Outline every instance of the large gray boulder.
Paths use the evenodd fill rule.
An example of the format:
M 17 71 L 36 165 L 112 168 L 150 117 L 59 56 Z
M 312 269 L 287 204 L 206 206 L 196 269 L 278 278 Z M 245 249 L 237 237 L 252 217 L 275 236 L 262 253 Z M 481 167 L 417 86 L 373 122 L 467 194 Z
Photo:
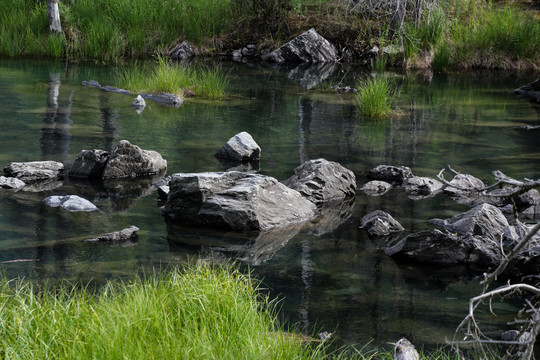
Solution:
M 364 216 L 361 220 L 361 227 L 368 231 L 369 235 L 374 236 L 384 236 L 389 235 L 393 233 L 404 231 L 402 225 L 389 214 L 381 210 L 376 210 Z
M 205 226 L 238 230 L 248 229 L 263 230 L 301 222 L 314 218 L 317 209 L 314 204 L 302 197 L 300 193 L 283 185 L 273 178 L 266 176 L 233 171 L 222 173 L 201 173 L 173 174 L 168 198 L 162 213 L 168 221 Z
M 248 132 L 241 132 L 230 138 L 224 146 L 216 153 L 216 157 L 234 162 L 247 162 L 259 160 L 261 153 L 261 149 Z
M 369 170 L 366 175 L 367 178 L 371 180 L 377 180 L 384 181 L 392 183 L 402 184 L 405 179 L 413 177 L 412 171 L 409 167 L 401 166 L 397 167 L 388 165 L 381 165 Z
M 43 200 L 45 204 L 51 207 L 58 207 L 68 211 L 77 212 L 89 212 L 99 210 L 94 204 L 87 200 L 76 195 L 67 195 L 65 196 L 50 196 Z
M 139 176 L 158 175 L 164 173 L 167 168 L 167 161 L 163 159 L 159 153 L 149 150 L 144 150 L 126 140 L 121 140 L 114 149 L 104 169 L 102 179 L 114 179 L 131 178 Z
M 26 184 L 22 180 L 12 177 L 8 177 L 0 176 L 0 188 L 7 189 L 17 190 L 25 186 Z
M 263 56 L 262 59 L 268 62 L 281 64 L 282 63 L 294 63 L 292 64 L 305 63 L 333 62 L 337 61 L 338 55 L 338 51 L 330 42 L 320 35 L 312 28 L 279 48 Z
M 355 196 L 356 187 L 356 179 L 354 173 L 350 170 L 335 162 L 331 162 L 324 159 L 317 159 L 315 160 L 310 160 L 295 169 L 295 175 L 283 182 L 283 184 L 299 192 L 306 198 L 317 205 L 320 205 L 326 202 Z
M 61 163 L 53 161 L 35 161 L 33 162 L 13 162 L 4 168 L 4 172 L 7 177 L 13 177 L 17 178 L 25 183 L 58 178 L 64 170 L 64 165 Z
M 95 150 L 83 150 L 77 155 L 71 168 L 68 172 L 68 176 L 72 177 L 81 178 L 101 178 L 103 174 L 106 165 L 109 158 L 109 153 L 103 150 L 93 149 Z

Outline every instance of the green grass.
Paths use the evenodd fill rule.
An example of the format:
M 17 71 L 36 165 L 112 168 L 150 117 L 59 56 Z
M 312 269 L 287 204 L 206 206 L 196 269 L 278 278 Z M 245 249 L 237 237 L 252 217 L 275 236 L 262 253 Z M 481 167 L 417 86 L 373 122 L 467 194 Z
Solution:
M 389 80 L 382 77 L 374 77 L 358 83 L 357 85 L 358 93 L 356 98 L 360 114 L 368 118 L 379 118 L 388 117 L 391 113 L 391 108 L 394 97 L 393 92 L 391 89 Z
M 169 62 L 165 59 L 159 57 L 157 61 L 150 65 L 145 65 L 141 67 L 129 67 L 119 73 L 116 82 L 116 86 L 138 93 L 170 93 L 177 94 L 181 96 L 188 91 L 195 93 L 195 95 L 212 100 L 221 100 L 225 95 L 229 81 L 228 75 L 218 68 L 211 68 L 203 66 L 192 67 L 182 63 Z
M 4 281 L 0 287 L 0 357 L 4 359 L 250 359 L 313 359 L 322 358 L 323 347 L 304 342 L 288 333 L 277 323 L 273 304 L 260 294 L 250 278 L 230 269 L 219 269 L 206 266 L 193 266 L 184 271 L 174 270 L 165 275 L 154 275 L 138 278 L 128 283 L 110 283 L 95 295 L 87 289 L 63 286 L 56 289 L 40 290 L 27 282 L 9 283 Z

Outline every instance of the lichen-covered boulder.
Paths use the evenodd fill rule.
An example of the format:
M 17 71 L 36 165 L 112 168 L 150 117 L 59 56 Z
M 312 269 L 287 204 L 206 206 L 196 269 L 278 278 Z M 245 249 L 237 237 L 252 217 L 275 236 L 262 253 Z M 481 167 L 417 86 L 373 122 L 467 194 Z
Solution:
M 85 178 L 101 178 L 103 174 L 106 165 L 109 158 L 109 153 L 103 150 L 93 149 L 95 150 L 82 150 L 76 157 L 72 166 L 68 172 L 68 177 Z
M 316 213 L 316 208 L 314 204 L 307 200 L 298 192 L 285 186 L 272 177 L 233 171 L 221 173 L 201 173 L 173 174 L 170 183 L 170 191 L 162 213 L 168 222 L 181 223 L 237 230 L 251 229 L 256 230 L 263 230 L 306 221 L 314 217 Z
M 17 178 L 25 183 L 58 178 L 62 173 L 64 169 L 64 164 L 54 161 L 35 161 L 33 162 L 13 162 L 4 168 L 4 172 L 7 177 L 13 177 Z
M 356 179 L 354 173 L 350 170 L 335 162 L 331 162 L 324 159 L 309 160 L 295 169 L 295 175 L 283 182 L 283 184 L 293 189 L 298 191 L 306 198 L 317 205 L 320 205 L 326 202 L 354 196 L 356 189 Z
M 163 159 L 161 155 L 155 151 L 148 150 L 144 150 L 126 140 L 121 140 L 116 146 L 111 154 L 103 172 L 102 179 L 114 179 L 131 178 L 141 176 L 157 175 L 165 172 L 167 168 L 167 161 Z

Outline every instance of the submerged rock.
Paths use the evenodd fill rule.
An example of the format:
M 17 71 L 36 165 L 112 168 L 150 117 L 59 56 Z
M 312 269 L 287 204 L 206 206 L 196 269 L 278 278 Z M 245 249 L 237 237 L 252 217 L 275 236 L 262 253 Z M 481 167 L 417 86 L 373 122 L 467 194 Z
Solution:
M 0 188 L 8 189 L 17 190 L 24 187 L 26 183 L 19 179 L 12 177 L 8 177 L 0 176 Z
M 63 209 L 68 211 L 79 212 L 89 212 L 99 210 L 94 204 L 87 200 L 76 195 L 67 195 L 65 196 L 50 196 L 43 200 L 45 204 L 51 207 L 59 207 Z
M 241 132 L 230 138 L 224 146 L 216 153 L 216 157 L 236 162 L 249 162 L 259 160 L 261 153 L 261 149 L 248 132 Z
M 399 167 L 387 165 L 381 165 L 369 170 L 366 175 L 368 179 L 384 181 L 392 183 L 402 184 L 405 179 L 413 177 L 412 171 L 409 167 L 401 166 Z
M 144 150 L 126 140 L 121 140 L 116 146 L 111 154 L 103 172 L 102 179 L 114 179 L 131 178 L 141 176 L 156 175 L 164 173 L 167 168 L 167 161 L 163 159 L 159 153 L 149 150 Z
M 109 158 L 109 153 L 103 150 L 96 149 L 92 150 L 82 150 L 77 156 L 72 166 L 68 172 L 68 177 L 85 178 L 101 178 L 106 165 Z
M 314 217 L 316 209 L 315 205 L 302 197 L 300 193 L 283 185 L 273 178 L 257 174 L 251 174 L 239 172 L 226 172 L 224 173 L 208 173 L 174 174 L 170 183 L 170 191 L 163 213 L 168 221 L 236 230 L 250 229 L 257 230 L 266 230 L 273 228 L 306 221 Z
M 130 227 L 117 231 L 100 235 L 94 238 L 90 238 L 83 241 L 86 242 L 113 242 L 113 243 L 129 241 L 133 242 L 138 240 L 137 239 L 139 228 L 135 226 L 130 226 Z
M 392 187 L 392 185 L 386 182 L 377 180 L 373 180 L 368 182 L 360 189 L 363 191 L 368 195 L 371 196 L 379 196 L 384 194 L 389 191 Z
M 335 162 L 331 162 L 324 159 L 309 160 L 295 169 L 295 175 L 283 182 L 283 184 L 299 192 L 306 198 L 317 205 L 330 201 L 354 196 L 356 189 L 356 179 L 354 173 L 350 170 Z
M 64 165 L 61 163 L 53 161 L 36 161 L 32 162 L 13 162 L 4 168 L 4 172 L 7 177 L 14 177 L 26 183 L 44 180 L 56 179 L 61 175 L 64 169 Z
M 384 236 L 388 235 L 392 233 L 404 231 L 402 225 L 389 214 L 381 210 L 377 210 L 364 216 L 361 220 L 361 228 L 366 229 L 371 236 Z
M 308 63 L 327 62 L 335 62 L 339 56 L 336 48 L 330 42 L 320 35 L 312 28 L 279 48 L 263 56 L 262 60 L 273 63 L 300 63 L 304 62 Z
M 524 97 L 528 100 L 534 103 L 540 104 L 540 78 L 530 83 L 524 85 L 519 88 L 514 90 L 513 93 Z

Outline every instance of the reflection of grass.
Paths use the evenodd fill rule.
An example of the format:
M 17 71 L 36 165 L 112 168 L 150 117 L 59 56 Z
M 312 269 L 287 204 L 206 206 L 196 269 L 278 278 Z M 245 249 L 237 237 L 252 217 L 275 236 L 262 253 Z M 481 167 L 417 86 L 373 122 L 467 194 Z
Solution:
M 376 78 L 371 78 L 357 84 L 358 93 L 357 98 L 357 103 L 361 114 L 369 118 L 380 118 L 389 116 L 391 112 L 391 106 L 394 98 L 393 93 L 390 88 L 390 83 L 388 79 L 381 77 L 374 77 Z
M 366 148 L 372 150 L 384 148 L 386 141 L 387 136 L 387 132 L 390 127 L 390 123 L 388 122 L 374 121 L 370 120 L 366 120 L 361 123 L 360 134 L 358 138 L 358 142 L 362 144 Z
M 155 64 L 145 66 L 141 68 L 130 67 L 119 73 L 116 85 L 134 92 L 145 93 L 171 93 L 181 95 L 188 91 L 194 92 L 197 95 L 215 100 L 223 98 L 229 81 L 228 76 L 216 68 L 212 69 L 203 66 L 195 67 L 190 67 L 184 64 L 175 63 L 171 63 L 160 57 Z

